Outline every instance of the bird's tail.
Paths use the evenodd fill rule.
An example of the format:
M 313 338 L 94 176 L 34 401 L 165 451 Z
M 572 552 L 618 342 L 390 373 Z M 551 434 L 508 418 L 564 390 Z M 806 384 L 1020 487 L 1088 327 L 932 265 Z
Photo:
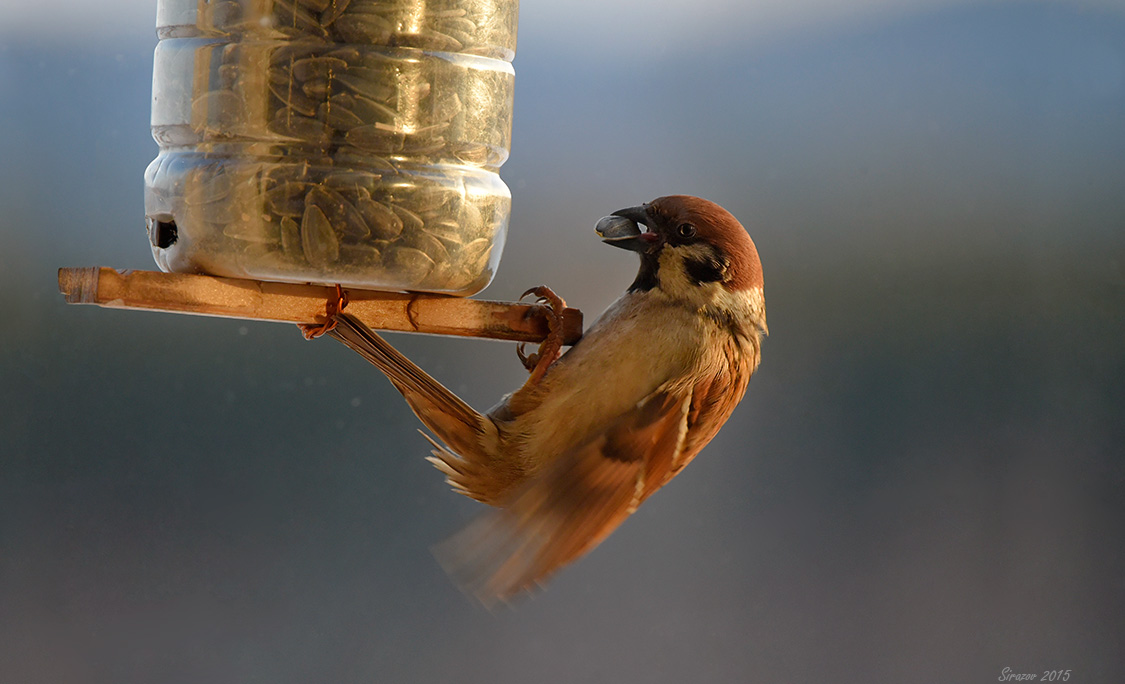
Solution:
M 490 421 L 407 358 L 380 336 L 355 317 L 345 312 L 335 315 L 336 325 L 329 334 L 362 356 L 382 371 L 404 397 L 416 415 L 449 449 L 435 450 L 434 454 L 445 466 L 434 463 L 449 476 L 455 486 L 463 488 L 465 483 L 455 482 L 457 473 L 469 467 L 469 462 L 481 452 L 482 442 Z

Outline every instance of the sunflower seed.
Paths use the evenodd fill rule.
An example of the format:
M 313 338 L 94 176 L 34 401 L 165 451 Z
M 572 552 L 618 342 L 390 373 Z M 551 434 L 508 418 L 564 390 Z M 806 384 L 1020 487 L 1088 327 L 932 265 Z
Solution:
M 385 263 L 396 272 L 396 276 L 400 274 L 408 285 L 417 285 L 433 270 L 435 263 L 429 256 L 420 250 L 414 248 L 401 246 L 392 246 L 385 256 Z
M 360 14 L 377 14 L 386 18 L 395 12 L 405 9 L 409 9 L 409 4 L 399 2 L 397 8 L 394 0 L 353 0 L 349 8 L 349 12 Z
M 233 185 L 231 175 L 220 167 L 210 167 L 200 167 L 190 172 L 185 181 L 184 202 L 189 205 L 198 206 L 220 202 L 229 196 Z
M 414 135 L 404 141 L 400 152 L 413 156 L 422 157 L 433 154 L 444 148 L 446 143 L 444 137 L 440 136 L 429 138 L 419 135 Z
M 191 107 L 191 119 L 193 126 L 198 130 L 205 130 L 211 132 L 215 132 L 228 129 L 234 124 L 241 121 L 241 100 L 234 91 L 223 89 L 216 89 L 203 94 L 193 99 Z
M 266 211 L 274 215 L 295 217 L 304 214 L 304 196 L 309 184 L 298 182 L 283 182 L 265 191 L 264 196 L 264 206 Z
M 392 162 L 383 157 L 351 147 L 340 147 L 333 157 L 338 164 L 361 168 L 370 169 L 377 173 L 390 175 L 398 173 L 397 169 Z
M 325 57 L 344 61 L 350 66 L 357 64 L 361 60 L 364 53 L 360 51 L 357 47 L 350 45 L 341 45 L 336 47 L 324 55 Z
M 432 235 L 423 231 L 419 231 L 410 235 L 407 244 L 426 253 L 436 264 L 449 263 L 449 252 L 443 243 L 438 239 Z
M 421 215 L 437 213 L 454 195 L 449 188 L 439 185 L 423 185 L 420 181 L 416 181 L 416 185 L 409 197 L 409 203 L 414 210 Z
M 273 50 L 270 54 L 270 65 L 276 67 L 282 65 L 287 65 L 297 60 L 316 55 L 325 47 L 322 40 L 306 37 L 299 40 L 290 41 Z
M 347 12 L 340 16 L 332 23 L 331 27 L 336 35 L 344 40 L 341 42 L 359 43 L 388 44 L 394 29 L 392 24 L 384 18 L 373 13 Z
M 477 25 L 470 19 L 464 17 L 465 11 L 462 9 L 459 14 L 436 12 L 432 14 L 437 21 L 438 25 L 447 30 L 457 30 L 471 34 L 477 30 Z
M 328 8 L 332 0 L 297 0 L 300 4 L 312 11 L 318 12 L 322 12 Z
M 324 27 L 328 27 L 341 16 L 350 4 L 349 0 L 328 0 L 328 6 L 322 12 L 320 16 L 320 22 Z
M 350 169 L 344 169 L 333 172 L 324 179 L 325 185 L 342 193 L 349 197 L 370 196 L 370 192 L 377 186 L 381 177 L 379 173 L 364 170 Z
M 305 94 L 299 84 L 287 80 L 283 82 L 276 81 L 271 77 L 269 87 L 274 96 L 280 101 L 281 107 L 291 109 L 306 117 L 312 117 L 316 115 L 319 102 Z
M 442 27 L 442 31 L 452 39 L 458 41 L 462 46 L 458 51 L 465 52 L 465 46 L 471 46 L 478 42 L 475 35 L 472 31 L 466 31 L 456 27 Z
M 369 244 L 345 244 L 340 246 L 340 253 L 341 261 L 352 267 L 358 267 L 365 268 L 381 264 L 382 255 L 377 248 Z
M 239 81 L 240 65 L 233 63 L 222 64 L 218 69 L 218 77 L 220 89 L 225 90 L 234 90 L 236 83 Z
M 451 219 L 436 219 L 426 222 L 424 230 L 444 243 L 448 248 L 459 247 L 463 242 L 461 228 L 457 222 Z
M 402 133 L 389 129 L 385 124 L 373 124 L 353 128 L 347 131 L 344 138 L 348 143 L 358 148 L 381 155 L 392 155 L 402 149 L 404 137 Z
M 440 97 L 436 96 L 431 99 L 436 100 L 433 106 L 433 118 L 436 123 L 447 123 L 457 116 L 461 112 L 464 107 L 459 97 L 456 92 L 452 92 Z
M 469 236 L 479 235 L 481 233 L 483 220 L 480 210 L 474 202 L 465 201 L 460 203 L 460 210 L 456 213 L 464 235 Z
M 221 29 L 233 27 L 240 23 L 242 18 L 242 8 L 240 4 L 231 0 L 227 0 L 220 2 L 209 3 L 200 7 L 199 25 L 214 28 Z
M 278 224 L 270 222 L 257 220 L 257 217 L 248 217 L 247 220 L 235 220 L 225 224 L 222 233 L 228 237 L 245 242 L 268 244 L 277 244 L 280 240 Z
M 498 166 L 502 160 L 497 160 L 495 155 L 490 147 L 482 143 L 470 143 L 460 143 L 452 147 L 452 153 L 455 158 L 465 163 L 477 166 L 494 165 Z
M 310 206 L 314 206 L 321 210 L 332 226 L 344 235 L 360 239 L 368 237 L 371 232 L 359 211 L 338 192 L 326 186 L 313 186 L 305 196 L 306 210 Z
M 318 118 L 324 121 L 331 127 L 338 130 L 348 130 L 364 124 L 363 120 L 350 110 L 338 104 L 334 105 L 328 101 L 320 105 L 318 109 Z
M 303 255 L 303 251 L 300 225 L 293 218 L 286 216 L 281 219 L 280 224 L 280 240 L 283 253 L 290 257 L 296 258 Z
M 329 97 L 330 89 L 329 78 L 315 78 L 301 83 L 300 87 L 302 93 L 311 99 L 321 103 L 321 107 L 324 101 Z
M 328 139 L 329 131 L 325 123 L 314 118 L 303 116 L 285 108 L 277 109 L 276 114 L 269 124 L 269 129 L 279 135 L 297 139 L 308 142 L 324 142 Z
M 303 254 L 310 265 L 317 267 L 325 267 L 337 261 L 339 257 L 339 243 L 330 223 L 324 213 L 316 206 L 309 204 L 305 210 L 301 225 L 301 241 Z
M 306 8 L 292 0 L 274 0 L 273 7 L 277 23 L 275 27 L 284 32 L 287 28 L 296 31 L 298 36 L 302 33 L 321 38 L 327 37 L 327 32 Z
M 336 75 L 335 80 L 357 95 L 365 97 L 377 102 L 388 100 L 395 94 L 396 90 L 394 86 L 383 82 L 383 75 L 369 76 L 363 72 L 371 72 L 376 70 L 364 67 L 353 67 L 346 73 Z M 394 117 L 395 110 L 387 107 Z
M 393 127 L 398 113 L 393 109 L 377 101 L 362 95 L 355 95 L 341 94 L 333 97 L 338 97 L 347 109 L 351 110 L 365 125 L 381 124 Z
M 462 43 L 451 36 L 430 28 L 423 27 L 415 32 L 400 32 L 393 35 L 390 40 L 390 44 L 397 46 L 417 48 L 442 52 L 455 52 L 462 49 Z
M 485 238 L 479 238 L 463 246 L 459 254 L 459 257 L 465 268 L 471 273 L 480 273 L 486 267 L 492 248 L 492 241 Z
M 315 79 L 327 79 L 336 74 L 346 71 L 348 67 L 348 62 L 341 58 L 329 56 L 320 56 L 316 57 L 308 57 L 296 60 L 290 66 L 290 72 L 293 77 L 302 82 L 306 82 Z
M 403 223 L 399 215 L 381 203 L 371 199 L 370 195 L 365 192 L 356 200 L 355 205 L 376 238 L 390 240 L 399 236 L 403 229 Z
M 424 224 L 423 220 L 416 214 L 410 210 L 397 204 L 392 204 L 390 207 L 398 216 L 402 220 L 404 229 L 409 235 L 417 232 L 423 228 Z

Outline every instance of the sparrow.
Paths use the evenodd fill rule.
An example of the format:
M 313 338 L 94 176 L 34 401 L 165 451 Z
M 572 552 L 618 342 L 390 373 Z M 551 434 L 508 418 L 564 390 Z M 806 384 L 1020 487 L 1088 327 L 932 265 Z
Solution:
M 713 202 L 677 194 L 615 212 L 599 221 L 595 230 L 605 243 L 640 254 L 640 270 L 630 286 L 564 354 L 542 353 L 528 382 L 484 414 L 473 409 L 353 316 L 338 312 L 330 334 L 380 368 L 434 437 L 422 433 L 434 448 L 429 459 L 455 490 L 494 508 L 435 549 L 440 562 L 467 591 L 486 604 L 507 601 L 544 583 L 554 572 L 595 548 L 648 498 L 681 471 L 719 431 L 741 399 L 760 360 L 761 337 L 767 334 L 762 267 L 752 238 L 734 216 Z

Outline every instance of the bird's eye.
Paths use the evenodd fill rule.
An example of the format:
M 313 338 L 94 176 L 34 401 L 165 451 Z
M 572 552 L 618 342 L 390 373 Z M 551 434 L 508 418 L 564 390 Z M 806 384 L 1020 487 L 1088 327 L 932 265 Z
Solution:
M 691 223 L 681 223 L 677 228 L 678 235 L 683 238 L 693 238 L 697 233 L 696 229 Z

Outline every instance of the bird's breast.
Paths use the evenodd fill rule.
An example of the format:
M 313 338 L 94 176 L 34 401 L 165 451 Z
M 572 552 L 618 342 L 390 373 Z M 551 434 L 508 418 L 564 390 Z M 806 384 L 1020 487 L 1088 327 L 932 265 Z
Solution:
M 659 388 L 689 377 L 700 363 L 707 326 L 706 321 L 682 308 L 664 306 L 641 293 L 625 295 L 601 316 L 579 342 L 554 364 L 544 378 L 534 407 L 515 417 L 509 427 L 528 467 L 536 469 L 556 456 L 578 447 L 597 437 Z

